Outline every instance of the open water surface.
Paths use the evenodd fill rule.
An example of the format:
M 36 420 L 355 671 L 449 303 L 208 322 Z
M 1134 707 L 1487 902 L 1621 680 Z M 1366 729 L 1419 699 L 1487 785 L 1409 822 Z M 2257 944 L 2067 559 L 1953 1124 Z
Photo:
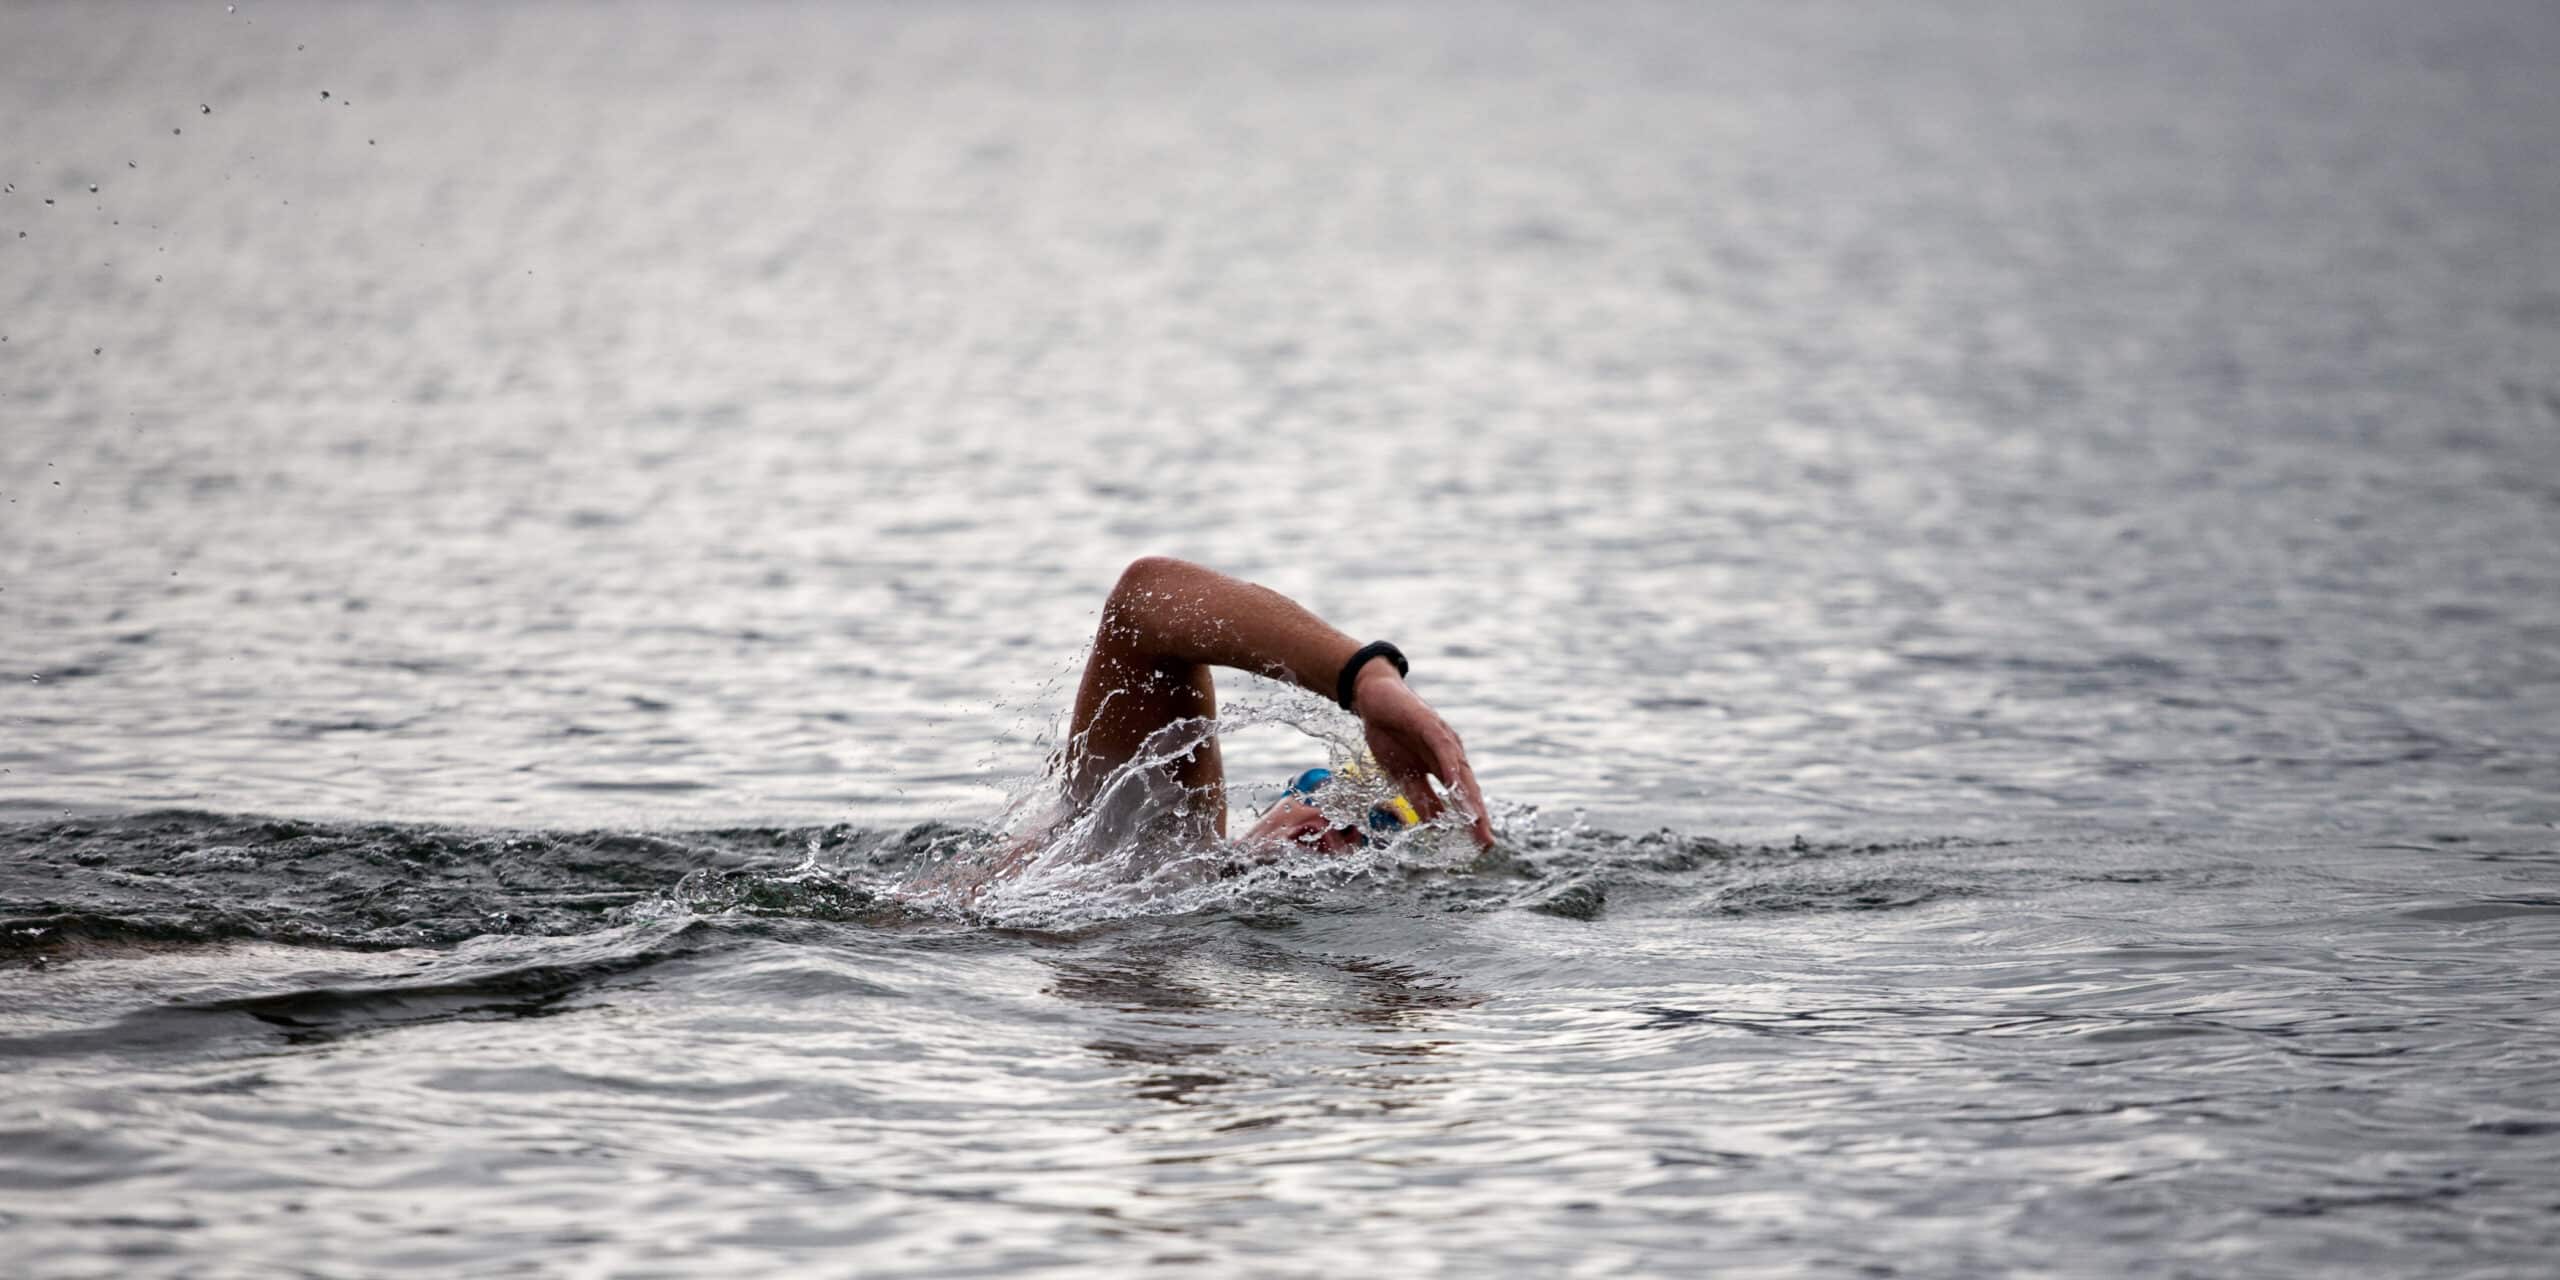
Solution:
M 27 1275 L 1117 1273 L 2545 1275 L 2560 1237 L 2560 63 L 2560 17 L 2542 4 L 415 6 L 0 7 L 0 938 L 0 1246 Z M 1281 587 L 1357 634 L 1394 637 L 1468 742 L 1504 837 L 1482 858 L 1430 831 L 1354 858 L 1234 865 L 1137 848 L 963 895 L 948 888 L 1036 787 L 1095 606 L 1124 562 L 1180 554 Z M 1227 759 L 1245 801 L 1326 753 L 1334 712 L 1239 677 Z

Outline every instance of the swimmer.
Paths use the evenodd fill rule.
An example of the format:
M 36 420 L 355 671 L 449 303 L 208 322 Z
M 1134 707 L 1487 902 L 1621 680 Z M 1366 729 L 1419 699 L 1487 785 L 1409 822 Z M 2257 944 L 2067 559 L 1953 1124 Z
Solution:
M 1128 566 L 1105 602 L 1090 657 L 1078 688 L 1063 765 L 1065 798 L 1078 812 L 1094 805 L 1106 782 L 1128 763 L 1165 753 L 1164 744 L 1215 719 L 1216 696 L 1210 668 L 1222 666 L 1271 675 L 1338 702 L 1361 720 L 1370 756 L 1400 794 L 1373 809 L 1370 825 L 1386 827 L 1436 819 L 1456 805 L 1479 848 L 1494 842 L 1488 809 L 1456 732 L 1405 683 L 1406 661 L 1392 644 L 1363 645 L 1277 592 L 1177 559 L 1147 556 Z M 1329 771 L 1309 769 L 1246 834 L 1249 842 L 1343 851 L 1365 840 L 1360 825 L 1337 825 L 1311 799 Z M 1188 792 L 1203 835 L 1228 835 L 1224 774 L 1217 740 L 1212 734 L 1158 766 L 1164 778 Z

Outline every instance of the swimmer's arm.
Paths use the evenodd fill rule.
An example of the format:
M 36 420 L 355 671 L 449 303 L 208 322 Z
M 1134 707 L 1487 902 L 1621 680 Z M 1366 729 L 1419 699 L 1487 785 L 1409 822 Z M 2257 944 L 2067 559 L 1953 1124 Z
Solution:
M 1187 679 L 1192 664 L 1230 667 L 1285 679 L 1330 700 L 1340 671 L 1361 644 L 1280 593 L 1185 561 L 1149 556 L 1129 565 L 1108 600 L 1078 709 L 1099 704 L 1133 675 L 1151 671 L 1178 681 Z M 1456 732 L 1407 685 L 1391 663 L 1373 658 L 1354 677 L 1353 710 L 1362 720 L 1372 753 L 1426 821 L 1445 808 L 1427 781 L 1435 778 L 1470 810 L 1476 842 L 1490 848 L 1492 836 L 1488 810 Z

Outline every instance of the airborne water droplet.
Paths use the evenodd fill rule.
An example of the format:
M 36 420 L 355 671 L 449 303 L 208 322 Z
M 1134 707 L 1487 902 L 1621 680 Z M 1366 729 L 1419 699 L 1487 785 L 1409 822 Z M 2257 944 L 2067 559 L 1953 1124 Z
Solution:
M 88 185 L 88 191 L 93 194 L 97 193 L 99 189 L 98 185 L 94 183 Z
M 331 96 L 330 91 L 325 90 L 325 89 L 319 92 L 321 99 L 328 100 Z
M 204 115 L 210 115 L 211 111 L 209 104 L 200 104 L 200 113 Z

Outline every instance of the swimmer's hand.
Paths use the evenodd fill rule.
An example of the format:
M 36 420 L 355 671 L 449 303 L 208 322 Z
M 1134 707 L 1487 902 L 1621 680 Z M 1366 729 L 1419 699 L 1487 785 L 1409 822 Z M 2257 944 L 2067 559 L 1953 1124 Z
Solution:
M 1362 837 L 1357 827 L 1338 827 L 1315 804 L 1293 796 L 1284 798 L 1265 814 L 1246 835 L 1244 842 L 1277 850 L 1289 848 L 1311 849 L 1329 854 L 1345 853 L 1362 845 Z
M 1429 783 L 1435 778 L 1471 819 L 1470 833 L 1479 848 L 1490 850 L 1494 841 L 1488 807 L 1470 768 L 1460 739 L 1440 715 L 1411 690 L 1390 662 L 1373 660 L 1365 664 L 1354 680 L 1353 709 L 1362 721 L 1370 752 L 1424 821 L 1432 821 L 1449 807 Z

